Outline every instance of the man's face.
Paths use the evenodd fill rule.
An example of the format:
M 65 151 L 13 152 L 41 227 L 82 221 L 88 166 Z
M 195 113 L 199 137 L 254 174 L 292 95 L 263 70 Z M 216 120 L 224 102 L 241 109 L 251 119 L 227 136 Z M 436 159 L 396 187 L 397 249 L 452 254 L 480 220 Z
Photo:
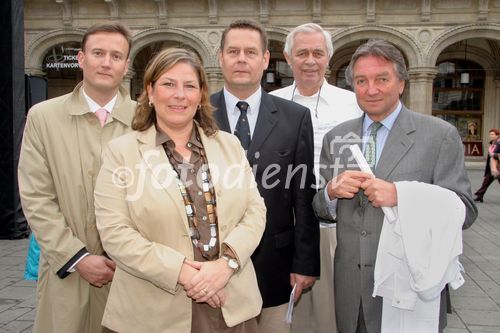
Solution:
M 236 95 L 242 93 L 250 95 L 258 89 L 264 70 L 267 69 L 269 61 L 269 50 L 263 50 L 260 35 L 258 31 L 247 29 L 232 29 L 227 33 L 225 38 L 224 49 L 219 51 L 218 58 L 219 62 L 224 78 L 226 88 L 232 93 Z
M 117 89 L 128 69 L 129 62 L 127 58 L 129 47 L 127 40 L 121 33 L 114 33 L 100 32 L 88 36 L 86 43 L 85 48 L 78 53 L 78 63 L 83 72 L 83 76 L 84 86 L 87 93 L 98 92 L 111 92 Z
M 293 46 L 290 55 L 284 53 L 286 60 L 292 69 L 294 78 L 298 87 L 302 87 L 315 86 L 319 87 L 322 83 L 325 75 L 329 60 L 326 44 L 323 34 L 320 32 L 313 32 L 311 33 L 299 33 L 295 35 Z
M 382 57 L 368 55 L 358 58 L 353 69 L 353 86 L 359 106 L 373 121 L 380 121 L 384 119 L 395 110 L 399 101 L 399 97 L 403 92 L 405 85 L 404 80 L 400 80 L 397 75 L 394 64 Z

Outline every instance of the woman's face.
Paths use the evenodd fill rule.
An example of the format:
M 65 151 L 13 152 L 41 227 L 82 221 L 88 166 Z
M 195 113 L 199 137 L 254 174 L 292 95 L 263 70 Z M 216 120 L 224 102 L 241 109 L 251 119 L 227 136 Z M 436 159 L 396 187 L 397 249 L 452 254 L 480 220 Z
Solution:
M 493 141 L 498 139 L 498 135 L 494 134 L 496 133 L 492 131 L 490 132 L 489 133 L 490 140 L 494 140 Z
M 195 70 L 190 64 L 181 62 L 175 65 L 161 75 L 158 80 L 147 88 L 149 100 L 154 104 L 156 115 L 157 124 L 162 131 L 175 130 L 181 130 L 191 126 L 194 117 L 201 100 L 201 91 L 198 76 Z

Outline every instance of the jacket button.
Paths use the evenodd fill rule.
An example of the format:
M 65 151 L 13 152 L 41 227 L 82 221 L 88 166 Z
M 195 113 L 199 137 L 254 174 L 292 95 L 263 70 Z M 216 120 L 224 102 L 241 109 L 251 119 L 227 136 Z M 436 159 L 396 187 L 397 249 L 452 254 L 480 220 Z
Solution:
M 362 237 L 365 237 L 367 234 L 368 233 L 364 230 L 362 230 L 360 234 L 361 234 Z

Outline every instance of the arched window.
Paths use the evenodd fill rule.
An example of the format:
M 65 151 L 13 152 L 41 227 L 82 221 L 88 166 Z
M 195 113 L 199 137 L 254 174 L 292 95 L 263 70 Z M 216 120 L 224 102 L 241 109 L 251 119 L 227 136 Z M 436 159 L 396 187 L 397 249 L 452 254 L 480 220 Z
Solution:
M 434 80 L 433 89 L 433 115 L 443 119 L 456 126 L 464 143 L 481 142 L 482 135 L 481 131 L 483 116 L 483 100 L 485 77 L 485 71 L 480 65 L 474 62 L 461 59 L 448 59 L 437 63 L 438 73 Z M 479 151 L 468 151 L 466 144 L 466 155 L 473 156 L 480 155 Z M 468 73 L 468 80 L 464 80 L 464 73 Z

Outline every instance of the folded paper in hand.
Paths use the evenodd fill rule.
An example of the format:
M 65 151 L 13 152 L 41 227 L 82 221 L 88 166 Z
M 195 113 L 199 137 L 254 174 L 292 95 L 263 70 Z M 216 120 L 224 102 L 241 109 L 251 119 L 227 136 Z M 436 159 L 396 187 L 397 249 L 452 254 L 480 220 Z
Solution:
M 286 315 L 284 319 L 285 323 L 290 324 L 291 324 L 292 320 L 292 316 L 294 307 L 294 301 L 296 288 L 296 284 L 294 284 L 294 286 L 291 292 L 289 302 L 287 311 Z

